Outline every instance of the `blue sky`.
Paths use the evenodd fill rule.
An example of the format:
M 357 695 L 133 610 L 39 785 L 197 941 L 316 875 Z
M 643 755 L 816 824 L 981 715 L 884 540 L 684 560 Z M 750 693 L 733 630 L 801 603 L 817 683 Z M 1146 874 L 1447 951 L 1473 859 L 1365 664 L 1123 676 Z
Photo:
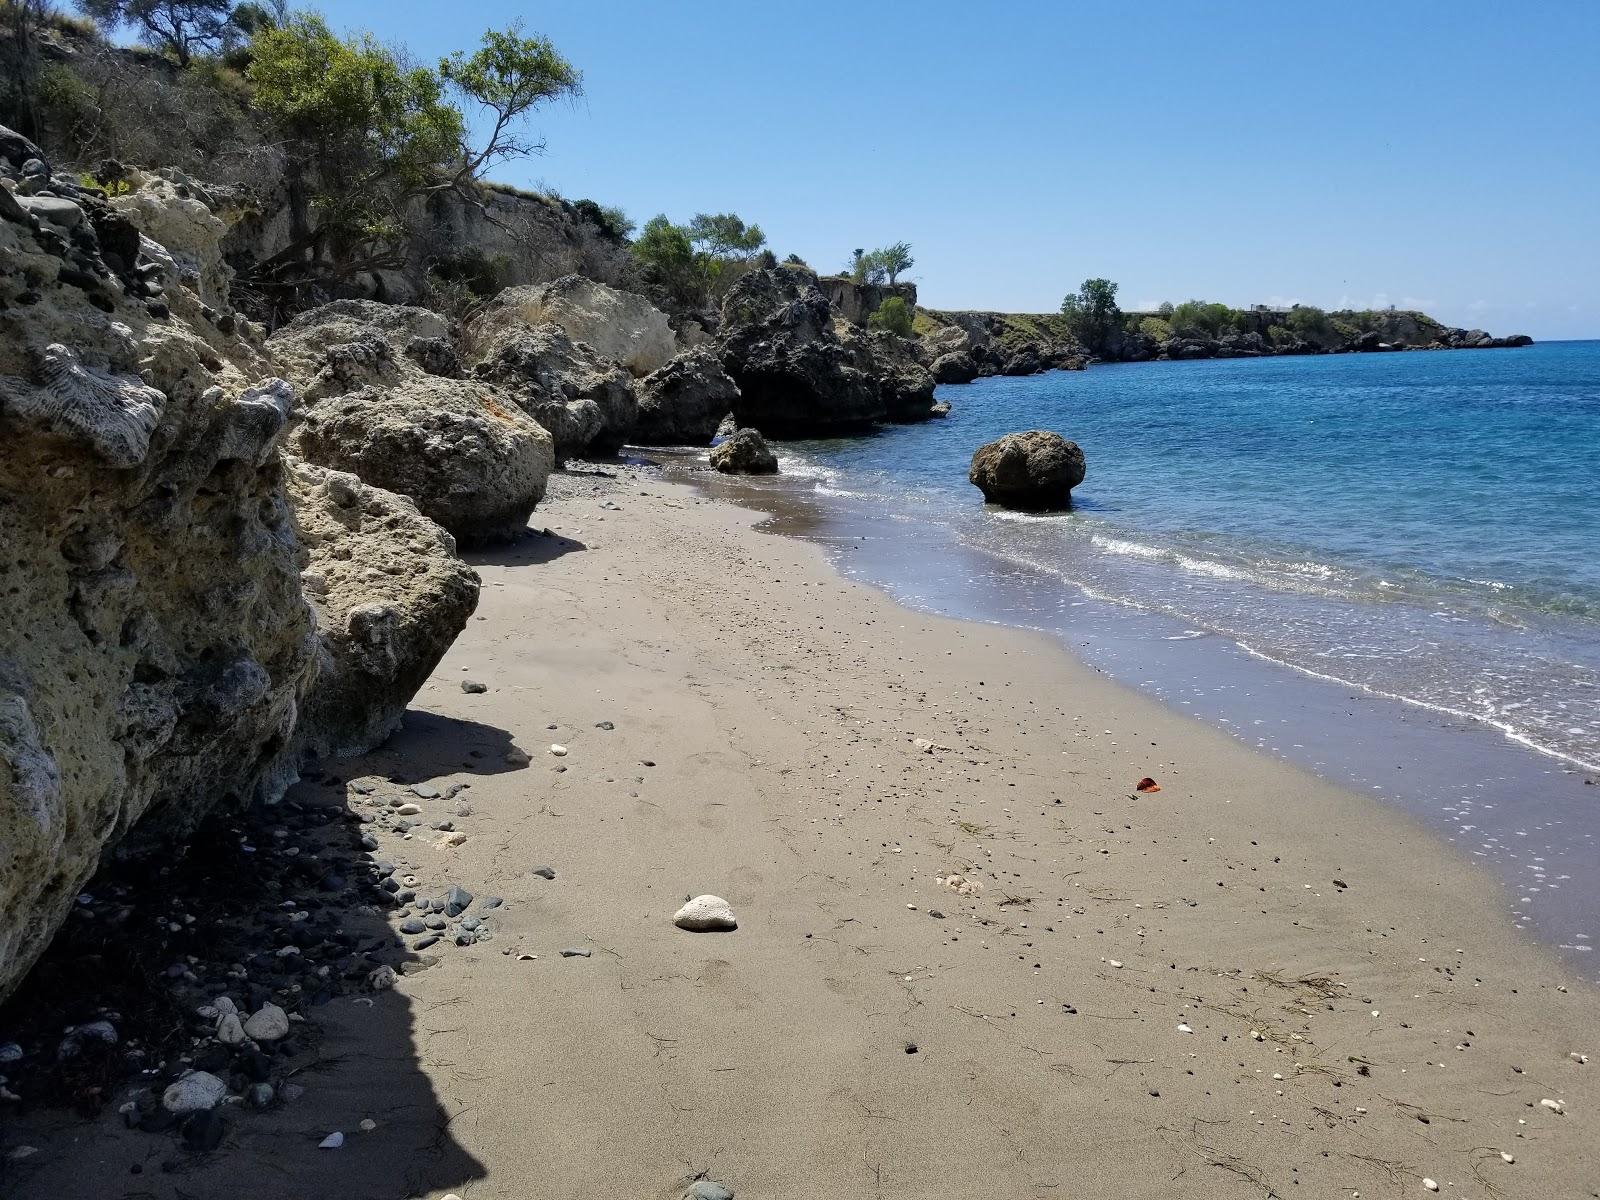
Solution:
M 1448 322 L 1546 338 L 1600 335 L 1600 2 L 1431 4 L 979 3 L 696 3 L 329 0 L 320 8 L 336 27 L 368 29 L 426 59 L 474 44 L 484 28 L 517 19 L 549 37 L 585 74 L 585 97 L 538 115 L 548 153 L 500 172 L 507 181 L 622 206 L 633 219 L 732 210 L 764 227 L 775 250 L 833 270 L 857 247 L 911 241 L 922 302 L 937 307 L 1049 310 L 1087 275 L 1118 280 L 1124 308 L 1200 296 L 1239 305 L 1290 299 L 1327 306 L 1421 306 Z

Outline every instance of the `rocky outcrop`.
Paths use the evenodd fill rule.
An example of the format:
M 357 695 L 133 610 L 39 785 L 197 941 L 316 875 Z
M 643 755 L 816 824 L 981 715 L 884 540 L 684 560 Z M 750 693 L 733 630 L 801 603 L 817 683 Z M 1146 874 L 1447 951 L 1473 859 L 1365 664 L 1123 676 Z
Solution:
M 559 326 L 575 342 L 584 343 L 603 359 L 613 360 L 639 378 L 665 365 L 681 348 L 667 316 L 642 296 L 618 290 L 582 276 L 569 275 L 546 284 L 509 288 L 501 292 L 472 323 L 471 338 L 478 343 L 492 343 L 505 328 L 515 333 L 545 325 Z
M 408 702 L 436 666 L 476 608 L 480 583 L 475 573 L 456 557 L 454 540 L 405 497 L 366 485 L 358 476 L 290 460 L 287 481 L 296 529 L 308 555 L 302 581 L 317 618 L 317 674 L 302 704 L 297 740 L 300 753 L 326 758 L 362 753 L 382 743 L 398 726 Z
M 448 356 L 442 346 L 445 324 L 432 312 L 365 301 L 341 301 L 301 315 L 273 336 L 267 345 L 303 390 L 290 443 L 297 454 L 312 463 L 355 474 L 370 485 L 409 497 L 423 513 L 464 543 L 477 544 L 518 536 L 543 493 L 554 462 L 551 436 L 506 396 L 486 383 L 429 373 L 424 367 Z
M 865 336 L 874 374 L 890 421 L 904 423 L 926 420 L 943 413 L 936 413 L 934 399 L 935 379 L 932 373 L 917 360 L 914 343 L 889 332 L 876 331 L 863 335 L 852 330 L 845 339 Z
M 1083 369 L 1088 359 L 1059 316 L 976 312 L 950 312 L 922 310 L 927 322 L 935 327 L 918 342 L 920 357 L 933 369 L 938 382 L 958 383 L 989 376 L 1025 376 L 1058 369 Z
M 499 387 L 505 397 L 552 434 L 555 460 L 564 461 L 585 455 L 610 456 L 622 447 L 637 420 L 638 404 L 634 381 L 625 369 L 603 359 L 584 343 L 573 341 L 560 326 L 546 325 L 530 328 L 505 323 L 486 332 L 479 327 L 468 330 L 467 341 L 476 348 L 472 369 L 473 379 Z
M 776 456 L 758 431 L 748 428 L 740 428 L 718 443 L 710 452 L 710 464 L 720 472 L 727 474 L 776 474 L 779 468 Z
M 1044 511 L 1070 508 L 1070 490 L 1081 483 L 1085 475 L 1085 462 L 1081 449 L 1074 443 L 1052 432 L 1035 430 L 1007 435 L 982 446 L 974 453 L 969 470 L 969 481 L 981 490 L 986 501 L 1014 509 Z
M 865 328 L 869 319 L 881 306 L 884 301 L 892 296 L 901 298 L 914 313 L 917 303 L 917 289 L 914 283 L 877 284 L 859 283 L 847 276 L 823 276 L 818 279 L 818 286 L 835 310 L 853 325 Z
M 723 300 L 719 347 L 724 366 L 741 393 L 733 411 L 740 424 L 777 436 L 827 435 L 857 431 L 890 418 L 865 336 L 840 337 L 828 300 L 818 288 L 815 275 L 802 268 L 787 265 L 747 272 Z
M 640 382 L 638 389 L 638 416 L 630 440 L 640 445 L 708 445 L 723 418 L 731 412 L 740 392 L 714 352 L 703 346 L 681 354 Z
M 105 201 L 49 174 L 41 156 L 4 130 L 0 140 L 0 384 L 0 787 L 0 995 L 9 990 L 39 953 L 103 855 L 116 845 L 166 846 L 215 805 L 242 801 L 282 780 L 279 763 L 315 669 L 313 617 L 300 589 L 300 559 L 277 450 L 288 419 L 288 391 L 243 328 L 174 277 L 169 256 Z

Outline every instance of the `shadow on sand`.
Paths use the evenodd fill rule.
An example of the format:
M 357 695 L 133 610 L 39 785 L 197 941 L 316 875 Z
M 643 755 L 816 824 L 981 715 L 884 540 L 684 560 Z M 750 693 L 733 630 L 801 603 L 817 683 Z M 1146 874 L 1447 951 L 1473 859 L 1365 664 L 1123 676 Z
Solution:
M 368 976 L 383 965 L 409 975 L 439 962 L 434 952 L 413 953 L 393 932 L 385 910 L 394 904 L 363 840 L 369 830 L 350 780 L 371 779 L 381 790 L 461 772 L 485 775 L 508 771 L 509 734 L 490 726 L 412 710 L 390 743 L 363 757 L 312 768 L 278 805 L 209 818 L 177 861 L 109 865 L 84 890 L 90 896 L 0 1015 L 0 1042 L 19 1040 L 29 1057 L 4 1069 L 23 1098 L 0 1126 L 0 1194 L 10 1197 L 271 1200 L 289 1197 L 390 1200 L 464 1189 L 486 1170 L 452 1135 L 454 1111 L 419 1064 L 429 1020 L 401 990 L 372 990 Z M 276 1091 L 270 1106 L 226 1105 L 216 1148 L 198 1149 L 196 1131 L 152 1102 L 177 1072 L 191 1065 L 224 1077 L 236 1096 L 263 1080 Z M 255 1049 L 220 1046 L 193 1009 L 224 993 L 247 1011 L 271 999 L 296 1016 L 287 1039 Z M 121 1035 L 117 1048 L 58 1058 L 64 1027 L 109 1017 Z M 141 1128 L 130 1128 L 118 1109 L 142 1088 L 149 1090 Z M 36 1150 L 13 1162 L 2 1156 L 20 1145 Z M 319 1148 L 334 1131 L 345 1135 L 338 1149 Z

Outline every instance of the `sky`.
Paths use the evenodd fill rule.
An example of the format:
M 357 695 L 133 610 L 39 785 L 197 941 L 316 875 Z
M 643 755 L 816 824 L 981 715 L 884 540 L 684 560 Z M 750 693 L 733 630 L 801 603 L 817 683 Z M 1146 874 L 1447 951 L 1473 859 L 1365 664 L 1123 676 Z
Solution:
M 1050 311 L 1087 276 L 1114 279 L 1125 310 L 1185 299 L 1424 309 L 1448 323 L 1541 338 L 1600 337 L 1600 0 L 1292 3 L 1137 3 L 771 2 L 324 0 L 319 8 L 337 29 L 367 30 L 428 62 L 514 20 L 549 38 L 584 74 L 583 98 L 539 111 L 533 123 L 547 152 L 495 172 L 504 181 L 621 206 L 633 220 L 731 210 L 761 225 L 778 255 L 794 252 L 821 271 L 841 268 L 854 248 L 911 242 L 921 303 L 930 307 Z

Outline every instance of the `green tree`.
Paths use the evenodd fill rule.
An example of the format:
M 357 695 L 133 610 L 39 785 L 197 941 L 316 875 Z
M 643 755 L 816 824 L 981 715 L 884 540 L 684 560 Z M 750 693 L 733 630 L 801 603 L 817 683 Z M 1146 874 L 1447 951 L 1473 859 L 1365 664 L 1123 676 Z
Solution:
M 901 296 L 889 296 L 868 319 L 868 326 L 873 329 L 884 330 L 902 337 L 911 337 L 913 322 L 913 314 L 909 306 Z
M 293 287 L 403 265 L 409 204 L 427 193 L 449 189 L 480 208 L 484 205 L 475 185 L 486 167 L 541 149 L 518 132 L 521 121 L 542 101 L 578 92 L 579 75 L 544 39 L 523 37 L 517 29 L 487 32 L 477 53 L 447 57 L 435 71 L 405 62 L 369 34 L 341 39 L 317 15 L 297 14 L 253 37 L 249 73 L 253 102 L 275 135 L 289 144 L 293 172 L 289 181 L 292 237 L 289 247 L 263 265 L 252 282 L 264 287 Z M 488 135 L 476 145 L 468 139 L 468 123 L 450 93 L 480 107 L 487 118 Z
M 1295 305 L 1286 316 L 1284 323 L 1292 332 L 1309 341 L 1317 341 L 1332 337 L 1334 333 L 1333 324 L 1327 313 L 1318 307 L 1306 305 Z
M 646 222 L 632 246 L 633 255 L 645 269 L 648 277 L 681 304 L 698 304 L 704 299 L 705 279 L 696 256 L 688 228 L 672 223 L 663 213 Z
M 123 25 L 132 26 L 147 45 L 170 52 L 180 66 L 187 67 L 196 53 L 216 53 L 228 40 L 234 23 L 230 0 L 78 0 L 79 9 L 105 32 L 110 33 Z
M 520 25 L 514 24 L 505 31 L 489 30 L 483 36 L 481 47 L 470 56 L 458 51 L 439 62 L 439 78 L 467 101 L 477 105 L 488 120 L 489 134 L 476 150 L 462 141 L 460 164 L 455 175 L 455 183 L 476 180 L 486 169 L 503 161 L 543 153 L 544 141 L 523 136 L 518 127 L 534 108 L 549 101 L 581 95 L 581 75 L 544 36 L 523 36 Z
M 1122 314 L 1116 302 L 1117 284 L 1102 278 L 1085 279 L 1077 293 L 1068 295 L 1062 302 L 1061 309 L 1075 338 L 1092 353 L 1102 353 L 1112 332 L 1122 324 Z
M 915 263 L 909 243 L 901 241 L 874 251 L 873 256 L 885 274 L 890 285 L 895 284 L 899 275 L 910 269 Z
M 701 253 L 720 259 L 751 259 L 766 245 L 766 236 L 758 224 L 747 225 L 738 215 L 732 213 L 712 214 L 699 213 L 694 216 L 688 227 L 688 234 L 691 241 Z

